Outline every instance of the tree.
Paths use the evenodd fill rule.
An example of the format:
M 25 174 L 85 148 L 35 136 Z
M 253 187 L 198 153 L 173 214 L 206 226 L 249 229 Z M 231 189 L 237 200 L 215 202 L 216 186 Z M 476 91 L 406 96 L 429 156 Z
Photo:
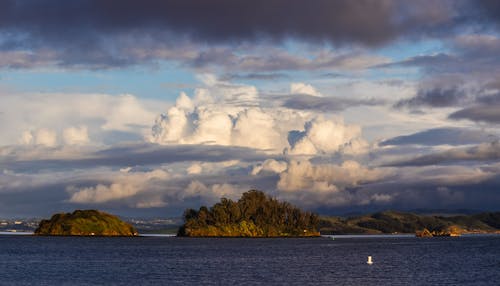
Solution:
M 223 198 L 209 209 L 205 206 L 200 207 L 199 211 L 189 209 L 184 212 L 184 217 L 185 223 L 179 231 L 179 235 L 204 236 L 288 236 L 319 235 L 317 228 L 319 221 L 317 215 L 308 212 L 304 212 L 287 202 L 280 202 L 260 191 L 253 190 L 244 193 L 240 199 L 236 202 L 226 198 Z

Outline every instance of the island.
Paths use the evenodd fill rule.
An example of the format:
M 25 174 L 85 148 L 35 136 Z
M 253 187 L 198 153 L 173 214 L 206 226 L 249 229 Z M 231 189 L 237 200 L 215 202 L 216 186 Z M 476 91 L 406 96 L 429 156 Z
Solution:
M 35 235 L 50 236 L 137 236 L 138 234 L 134 227 L 115 216 L 107 213 L 96 210 L 76 210 L 72 213 L 61 213 L 55 214 L 48 220 L 42 220 L 35 231 Z
M 237 202 L 224 198 L 210 208 L 203 206 L 197 211 L 193 209 L 189 209 L 184 212 L 184 223 L 180 228 L 178 232 L 178 236 L 198 237 L 315 237 L 320 235 L 317 229 L 319 220 L 317 215 L 310 212 L 303 211 L 287 202 L 281 202 L 267 195 L 261 191 L 255 190 L 251 190 L 244 193 Z

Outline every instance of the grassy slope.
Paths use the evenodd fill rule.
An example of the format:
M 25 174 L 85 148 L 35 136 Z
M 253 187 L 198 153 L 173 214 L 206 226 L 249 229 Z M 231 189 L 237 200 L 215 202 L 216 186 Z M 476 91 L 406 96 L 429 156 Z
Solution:
M 449 217 L 437 216 L 426 216 L 400 212 L 390 211 L 386 211 L 378 213 L 367 215 L 346 218 L 334 217 L 321 217 L 319 226 L 321 234 L 366 234 L 401 233 L 414 233 L 419 230 L 426 228 L 432 231 L 439 231 L 447 228 L 451 226 L 458 226 L 465 233 L 488 233 L 500 231 L 500 212 L 492 213 L 485 213 L 468 216 L 453 216 Z

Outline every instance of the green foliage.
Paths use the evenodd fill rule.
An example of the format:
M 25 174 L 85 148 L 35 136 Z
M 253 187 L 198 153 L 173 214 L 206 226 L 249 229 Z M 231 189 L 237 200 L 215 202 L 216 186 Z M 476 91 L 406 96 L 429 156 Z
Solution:
M 331 217 L 321 217 L 319 224 L 319 229 L 322 234 L 369 234 L 392 233 L 411 233 L 420 232 L 425 229 L 434 235 L 443 235 L 452 232 L 470 233 L 481 232 L 493 232 L 500 229 L 500 213 L 485 213 L 469 216 L 451 216 L 447 217 L 441 216 L 425 216 L 409 213 L 388 211 L 367 215 L 347 218 Z
M 117 217 L 106 213 L 95 210 L 77 210 L 72 213 L 61 213 L 53 215 L 50 220 L 42 220 L 39 225 L 39 227 L 35 230 L 35 234 L 39 235 L 82 236 L 133 236 L 137 235 L 137 231 L 129 224 L 122 221 Z
M 317 215 L 309 212 L 304 212 L 292 205 L 286 202 L 280 202 L 266 195 L 262 191 L 252 190 L 244 193 L 237 203 L 229 199 L 223 198 L 209 209 L 203 205 L 198 211 L 189 209 L 184 212 L 184 217 L 185 223 L 180 229 L 178 235 L 183 236 L 211 236 L 244 237 L 267 237 L 290 236 L 318 236 L 317 226 L 319 221 Z
M 487 213 L 484 213 L 473 216 L 474 218 L 491 227 L 495 229 L 500 229 L 500 212 L 491 212 Z

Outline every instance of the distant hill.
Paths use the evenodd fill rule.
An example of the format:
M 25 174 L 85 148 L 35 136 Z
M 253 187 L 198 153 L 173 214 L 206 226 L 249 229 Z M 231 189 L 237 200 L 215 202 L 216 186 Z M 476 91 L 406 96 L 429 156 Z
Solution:
M 260 191 L 252 190 L 243 194 L 237 202 L 224 198 L 218 203 L 209 208 L 202 206 L 198 211 L 191 209 L 186 210 L 184 214 L 185 224 L 179 229 L 178 236 L 205 237 L 285 237 L 308 236 L 319 236 L 317 229 L 318 219 L 317 215 L 307 212 L 303 212 L 298 208 L 286 202 L 280 202 L 268 196 Z
M 349 217 L 348 218 L 336 217 L 321 217 L 319 221 L 319 231 L 323 234 L 380 234 L 403 233 L 415 233 L 426 229 L 432 233 L 445 233 L 450 229 L 464 233 L 500 233 L 500 212 L 490 212 L 471 215 L 442 216 L 420 215 L 410 213 L 391 211 L 386 211 L 373 214 Z
M 137 236 L 138 234 L 134 227 L 129 224 L 122 221 L 116 216 L 103 212 L 95 210 L 77 210 L 72 213 L 61 213 L 53 215 L 50 220 L 42 220 L 35 231 L 35 235 L 73 236 Z

